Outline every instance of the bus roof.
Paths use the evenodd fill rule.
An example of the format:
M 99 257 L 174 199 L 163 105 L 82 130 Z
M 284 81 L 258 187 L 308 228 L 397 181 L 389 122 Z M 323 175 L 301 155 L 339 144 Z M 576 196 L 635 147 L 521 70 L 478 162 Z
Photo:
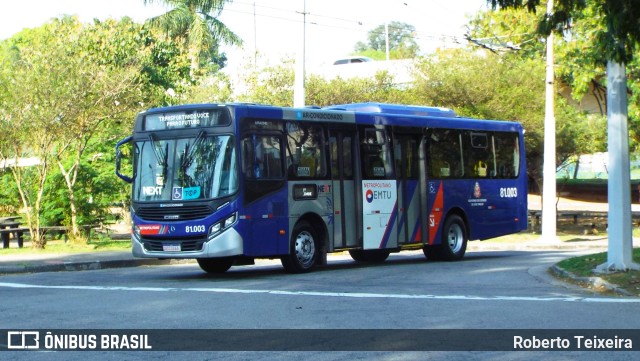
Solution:
M 149 109 L 139 114 L 143 116 L 150 113 L 180 111 L 195 109 L 222 107 L 231 107 L 241 111 L 245 116 L 254 117 L 262 117 L 266 119 L 283 119 L 303 121 L 323 121 L 347 124 L 365 124 L 410 127 L 451 128 L 502 131 L 521 131 L 522 125 L 516 122 L 459 117 L 453 110 L 448 108 L 368 102 L 369 103 L 358 103 L 334 105 L 321 108 L 317 107 L 293 108 L 251 103 L 201 104 L 188 104 Z
M 404 115 L 431 116 L 452 117 L 456 117 L 457 115 L 452 109 L 441 107 L 420 106 L 396 104 L 391 104 L 371 102 L 365 103 L 358 103 L 334 105 L 323 108 L 323 109 L 352 111 L 359 112 L 365 112 L 380 113 Z

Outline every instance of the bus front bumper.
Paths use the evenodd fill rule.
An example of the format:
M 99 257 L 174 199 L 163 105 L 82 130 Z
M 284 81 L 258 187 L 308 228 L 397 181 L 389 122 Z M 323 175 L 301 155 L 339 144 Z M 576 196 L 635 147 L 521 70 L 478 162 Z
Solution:
M 152 251 L 145 249 L 143 242 L 136 234 L 132 234 L 132 250 L 133 256 L 141 258 L 183 259 L 198 258 L 211 258 L 237 256 L 243 254 L 243 244 L 242 237 L 234 228 L 230 228 L 225 231 L 214 238 L 203 243 L 202 249 L 198 251 Z M 173 243 L 167 240 L 166 243 Z M 180 242 L 174 242 L 177 244 Z

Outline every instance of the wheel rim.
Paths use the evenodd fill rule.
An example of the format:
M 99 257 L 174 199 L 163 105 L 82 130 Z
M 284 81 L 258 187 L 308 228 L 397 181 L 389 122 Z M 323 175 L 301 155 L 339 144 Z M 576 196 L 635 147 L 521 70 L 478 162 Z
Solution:
M 313 265 L 315 253 L 315 243 L 312 235 L 307 231 L 302 231 L 297 235 L 295 243 L 295 250 L 296 256 L 299 262 L 303 267 L 307 268 Z
M 448 235 L 447 239 L 450 250 L 454 253 L 456 253 L 460 251 L 464 243 L 464 233 L 462 227 L 457 224 L 452 224 L 449 228 Z

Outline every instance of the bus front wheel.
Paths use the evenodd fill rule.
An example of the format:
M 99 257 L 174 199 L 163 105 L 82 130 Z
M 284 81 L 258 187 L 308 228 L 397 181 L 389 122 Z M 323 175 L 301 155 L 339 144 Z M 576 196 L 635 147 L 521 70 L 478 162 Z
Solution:
M 234 257 L 225 257 L 223 258 L 198 258 L 197 261 L 201 269 L 208 273 L 217 274 L 223 273 L 227 271 L 234 263 L 235 259 Z
M 303 273 L 311 271 L 315 265 L 318 253 L 318 246 L 317 241 L 318 237 L 314 228 L 308 222 L 300 222 L 293 229 L 289 250 L 289 254 L 281 258 L 281 262 L 286 271 L 292 273 Z

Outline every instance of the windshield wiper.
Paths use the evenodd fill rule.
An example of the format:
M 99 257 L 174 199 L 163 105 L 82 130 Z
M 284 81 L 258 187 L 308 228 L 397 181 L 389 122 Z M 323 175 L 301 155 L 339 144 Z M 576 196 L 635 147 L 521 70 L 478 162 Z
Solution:
M 181 169 L 185 172 L 190 166 L 193 161 L 193 155 L 194 149 L 198 147 L 198 146 L 203 140 L 205 138 L 206 132 L 203 130 L 199 132 L 191 146 L 187 143 L 185 146 L 185 148 L 181 162 Z

